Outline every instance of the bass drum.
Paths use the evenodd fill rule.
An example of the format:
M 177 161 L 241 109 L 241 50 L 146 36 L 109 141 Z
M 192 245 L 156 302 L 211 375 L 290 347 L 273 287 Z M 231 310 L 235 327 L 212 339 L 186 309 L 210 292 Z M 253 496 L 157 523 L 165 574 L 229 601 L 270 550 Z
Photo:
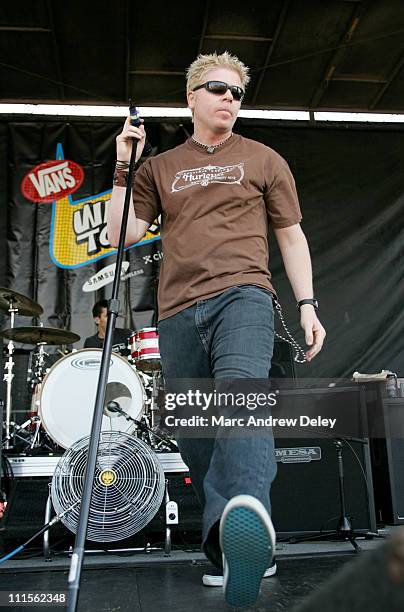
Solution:
M 81 349 L 61 358 L 49 371 L 43 380 L 40 401 L 40 415 L 44 429 L 59 446 L 66 449 L 82 437 L 90 435 L 102 353 L 102 349 Z M 135 424 L 122 415 L 108 408 L 109 402 L 116 402 L 122 410 L 135 420 L 139 420 L 143 412 L 145 397 L 143 384 L 138 374 L 122 356 L 112 353 L 111 357 L 102 425 L 102 431 L 121 431 L 131 434 L 135 429 Z

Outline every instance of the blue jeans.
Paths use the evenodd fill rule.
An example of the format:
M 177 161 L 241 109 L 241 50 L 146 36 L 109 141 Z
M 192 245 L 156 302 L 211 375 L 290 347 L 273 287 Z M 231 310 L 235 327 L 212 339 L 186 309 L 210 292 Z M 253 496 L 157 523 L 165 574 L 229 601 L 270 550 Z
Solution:
M 267 379 L 271 364 L 274 339 L 274 315 L 272 293 L 253 284 L 233 287 L 210 299 L 202 300 L 172 316 L 159 322 L 159 342 L 165 380 L 187 378 L 239 379 L 244 378 Z M 270 512 L 270 486 L 276 475 L 276 465 L 272 432 L 268 431 L 268 435 L 244 438 L 217 437 L 200 439 L 181 437 L 180 431 L 177 440 L 181 456 L 188 467 L 197 496 L 204 510 L 202 539 L 204 545 L 213 527 L 217 528 L 217 524 L 229 499 L 238 494 L 249 494 L 259 499 Z

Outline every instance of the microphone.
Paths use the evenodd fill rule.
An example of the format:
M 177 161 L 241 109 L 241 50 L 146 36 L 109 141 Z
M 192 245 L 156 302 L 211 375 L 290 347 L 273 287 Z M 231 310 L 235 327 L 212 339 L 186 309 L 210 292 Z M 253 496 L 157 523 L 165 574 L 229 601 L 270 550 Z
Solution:
M 115 401 L 110 401 L 106 406 L 107 409 L 112 412 L 123 413 L 123 411 L 119 403 Z
M 131 98 L 129 101 L 129 112 L 131 120 L 132 125 L 136 127 L 140 127 L 142 123 L 140 117 L 140 112 L 139 110 L 133 102 Z
M 142 124 L 140 117 L 140 112 L 131 99 L 129 101 L 129 112 L 131 119 L 131 123 L 136 127 L 140 127 Z M 148 157 L 152 152 L 152 146 L 146 138 L 146 140 L 143 151 L 141 157 Z

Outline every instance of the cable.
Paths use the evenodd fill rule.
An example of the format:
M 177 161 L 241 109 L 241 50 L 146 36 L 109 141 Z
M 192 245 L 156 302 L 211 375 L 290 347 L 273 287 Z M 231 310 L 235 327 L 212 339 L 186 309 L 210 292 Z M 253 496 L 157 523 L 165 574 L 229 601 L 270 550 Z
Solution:
M 341 438 L 349 447 L 354 455 L 356 459 L 359 464 L 366 486 L 369 493 L 369 485 L 367 477 L 365 472 L 363 468 L 363 466 L 357 453 L 348 440 L 344 438 Z
M 6 455 L 3 453 L 1 458 L 2 470 L 1 485 L 0 496 L 2 497 L 3 501 L 7 502 L 13 487 L 13 485 L 15 478 L 10 462 Z
M 3 453 L 2 456 L 3 473 L 4 477 L 10 479 L 12 482 L 15 478 L 14 473 L 11 464 L 7 456 Z
M 46 531 L 51 527 L 61 520 L 64 515 L 72 510 L 82 500 L 79 500 L 63 512 L 61 514 L 57 515 L 47 523 L 38 531 L 30 538 L 23 544 L 18 547 L 6 555 L 0 558 L 0 564 L 4 562 L 13 557 L 24 549 L 35 539 Z
M 362 464 L 360 459 L 357 453 L 353 447 L 348 440 L 348 439 L 341 435 L 335 436 L 326 432 L 319 432 L 316 430 L 309 427 L 305 429 L 310 432 L 315 433 L 317 438 L 326 440 L 327 439 L 332 441 L 340 439 L 346 444 L 348 445 L 351 451 L 355 457 L 358 463 L 362 473 L 363 478 L 365 482 L 368 493 L 368 496 L 370 493 L 368 480 Z M 363 439 L 358 439 L 361 445 L 366 445 L 370 443 Z
M 8 560 L 16 555 L 23 550 L 35 539 L 42 534 L 54 524 L 61 519 L 59 517 L 56 517 L 46 524 L 37 532 L 23 544 L 18 547 L 6 555 L 0 558 L 0 564 Z

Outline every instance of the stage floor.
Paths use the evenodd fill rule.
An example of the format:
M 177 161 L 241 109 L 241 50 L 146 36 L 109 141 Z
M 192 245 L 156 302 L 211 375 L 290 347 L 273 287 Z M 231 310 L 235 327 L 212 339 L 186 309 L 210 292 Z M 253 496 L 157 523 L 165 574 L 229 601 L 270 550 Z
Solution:
M 78 608 L 79 612 L 158 612 L 164 611 L 189 612 L 230 610 L 223 600 L 222 588 L 203 587 L 202 576 L 211 566 L 200 552 L 173 551 L 168 559 L 160 550 L 147 553 L 115 552 L 110 554 L 88 553 L 85 558 Z M 260 597 L 255 606 L 248 609 L 259 612 L 268 610 L 289 611 L 315 589 L 338 571 L 342 566 L 355 560 L 357 556 L 348 542 L 326 542 L 308 542 L 296 544 L 278 543 L 276 551 L 278 569 L 277 576 L 263 580 Z M 51 592 L 66 592 L 69 562 L 69 556 L 58 554 L 50 563 L 39 557 L 9 560 L 1 566 L 0 591 Z M 360 539 L 359 543 L 364 550 L 363 554 L 383 543 L 380 539 L 368 540 Z M 59 606 L 33 608 L 33 609 L 64 610 Z M 22 607 L 11 606 L 5 609 L 18 612 Z
M 88 612 L 155 612 L 163 610 L 168 611 L 185 612 L 229 610 L 229 606 L 224 603 L 222 588 L 210 588 L 202 585 L 202 576 L 210 567 L 206 562 L 187 562 L 156 563 L 133 567 L 120 567 L 92 569 L 87 568 L 83 570 L 78 610 Z M 262 611 L 267 610 L 286 611 L 316 588 L 342 566 L 353 559 L 353 554 L 332 556 L 320 556 L 278 560 L 278 576 L 263 579 L 259 601 L 249 610 Z M 67 570 L 49 570 L 8 573 L 3 573 L 0 579 L 1 590 L 34 592 L 65 591 L 67 582 Z M 31 608 L 32 609 L 64 610 L 61 606 Z M 23 608 L 10 606 L 7 610 L 20 610 Z

